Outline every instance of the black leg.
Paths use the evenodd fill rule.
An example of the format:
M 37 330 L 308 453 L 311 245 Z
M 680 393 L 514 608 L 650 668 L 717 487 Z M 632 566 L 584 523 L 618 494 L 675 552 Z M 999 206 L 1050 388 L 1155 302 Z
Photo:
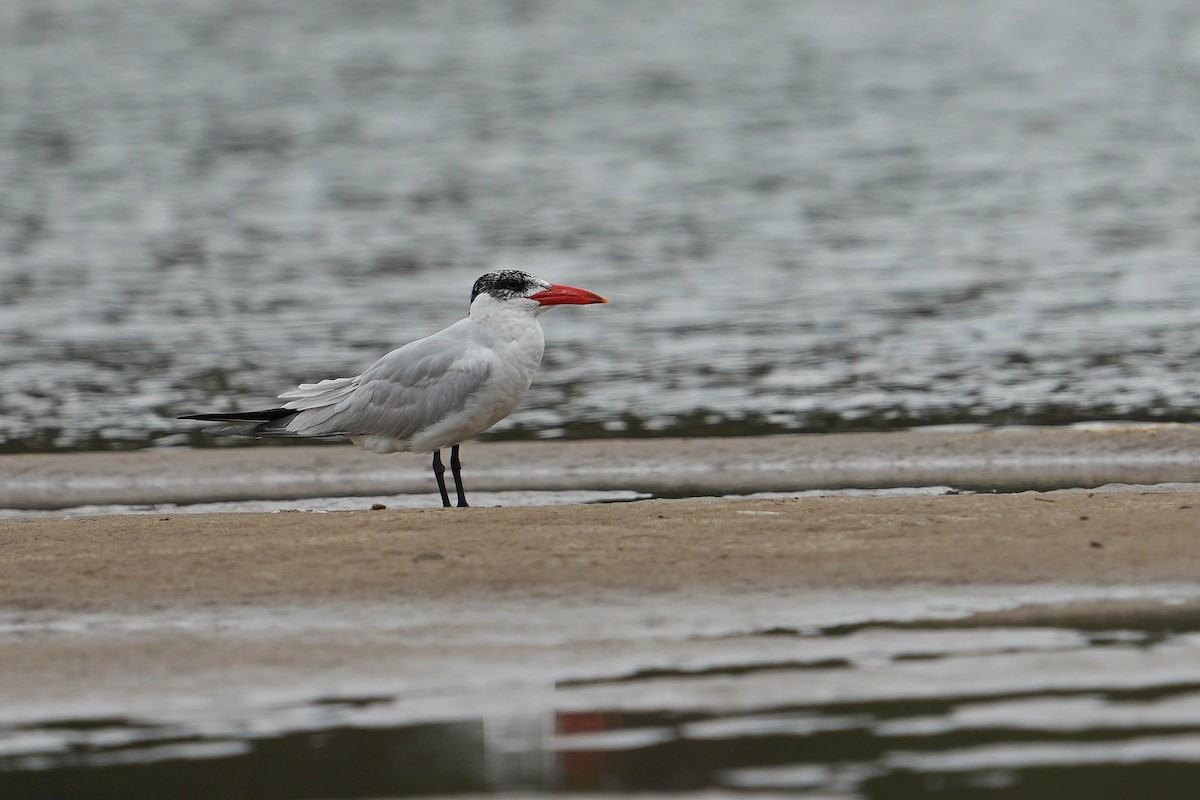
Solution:
M 459 457 L 459 444 L 452 447 L 450 464 L 457 491 L 457 504 L 459 508 L 468 507 L 463 486 L 461 471 L 461 463 Z
M 433 457 L 432 466 L 436 479 L 443 504 L 443 507 L 447 508 L 451 506 L 444 478 L 445 468 L 442 463 L 440 454 L 440 450 L 435 450 Z

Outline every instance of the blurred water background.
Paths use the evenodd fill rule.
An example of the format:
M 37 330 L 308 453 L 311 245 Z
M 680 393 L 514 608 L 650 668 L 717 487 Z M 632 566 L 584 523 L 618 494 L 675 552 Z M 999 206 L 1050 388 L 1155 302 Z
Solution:
M 655 0 L 644 2 L 393 2 L 382 0 L 6 0 L 0 7 L 0 444 L 6 452 L 205 443 L 172 418 L 183 411 L 255 407 L 298 382 L 355 373 L 386 351 L 458 319 L 477 274 L 509 266 L 604 293 L 613 304 L 546 315 L 548 355 L 526 402 L 494 435 L 547 437 L 820 431 L 946 424 L 1048 424 L 1100 419 L 1199 420 L 1196 365 L 1200 359 L 1200 6 L 1181 0 L 1027 2 L 924 0 Z

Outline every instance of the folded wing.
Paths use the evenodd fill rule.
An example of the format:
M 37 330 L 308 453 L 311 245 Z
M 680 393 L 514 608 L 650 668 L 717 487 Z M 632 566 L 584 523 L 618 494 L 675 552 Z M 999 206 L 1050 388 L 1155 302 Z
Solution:
M 382 436 L 405 439 L 463 409 L 471 397 L 485 385 L 492 373 L 489 348 L 474 346 L 474 330 L 467 319 L 443 331 L 393 351 L 380 359 L 360 376 L 328 380 L 302 386 L 279 396 L 286 401 L 283 408 L 297 413 L 286 422 L 284 435 L 309 436 Z

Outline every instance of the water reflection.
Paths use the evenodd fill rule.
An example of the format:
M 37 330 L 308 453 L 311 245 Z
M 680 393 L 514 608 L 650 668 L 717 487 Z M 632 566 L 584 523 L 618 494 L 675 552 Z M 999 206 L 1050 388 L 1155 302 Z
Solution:
M 1200 684 L 1193 665 L 1200 659 L 1200 624 L 1193 613 L 1167 613 L 1127 615 L 1070 629 L 1057 620 L 1021 628 L 989 626 L 985 615 L 965 626 L 955 622 L 857 626 L 804 632 L 776 629 L 712 642 L 724 652 L 763 637 L 814 651 L 811 659 L 742 664 L 742 668 L 660 670 L 606 675 L 559 684 L 549 705 L 444 722 L 402 722 L 406 699 L 390 695 L 327 697 L 312 702 L 322 722 L 301 730 L 251 734 L 234 726 L 220 733 L 121 719 L 76 720 L 0 730 L 0 795 L 5 797 L 281 799 L 348 798 L 492 792 L 524 793 L 758 791 L 901 800 L 931 794 L 949 798 L 1192 797 L 1200 775 Z
M 560 712 L 550 720 L 537 719 L 435 723 L 380 729 L 347 727 L 246 741 L 183 739 L 138 746 L 77 745 L 69 752 L 0 760 L 0 788 L 6 797 L 67 797 L 94 800 L 176 797 L 239 800 L 372 797 L 524 791 L 541 793 L 730 790 L 820 791 L 846 797 L 909 799 L 934 789 L 946 797 L 1036 798 L 1153 796 L 1157 798 L 1192 797 L 1200 772 L 1200 724 L 1194 715 L 1185 723 L 1141 727 L 1132 735 L 1123 729 L 1100 727 L 1065 736 L 1026 732 L 999 724 L 966 735 L 880 734 L 878 721 L 944 712 L 946 704 L 874 706 L 815 715 L 803 710 L 772 710 L 732 721 L 675 711 L 630 715 L 615 711 Z M 128 722 L 111 719 L 114 732 Z M 94 728 L 95 740 L 109 728 Z M 1138 794 L 1153 785 L 1153 795 Z
M 67 753 L 6 759 L 0 777 L 0 793 L 10 798 L 67 797 L 95 800 L 173 798 L 227 798 L 231 800 L 323 798 L 363 798 L 393 795 L 440 794 L 488 790 L 481 722 L 461 722 L 411 726 L 390 730 L 343 728 L 246 741 L 183 739 L 133 747 L 111 747 L 77 744 Z M 103 728 L 92 732 L 95 739 L 105 732 Z

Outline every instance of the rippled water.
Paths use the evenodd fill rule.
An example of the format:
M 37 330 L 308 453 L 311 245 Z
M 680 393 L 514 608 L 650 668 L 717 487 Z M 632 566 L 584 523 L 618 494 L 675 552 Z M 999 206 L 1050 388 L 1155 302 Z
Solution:
M 953 798 L 1192 798 L 1200 775 L 1200 632 L 1194 612 L 1165 611 L 1074 617 L 1061 610 L 1039 624 L 989 624 L 985 618 L 856 624 L 807 629 L 780 627 L 645 643 L 660 650 L 631 670 L 628 651 L 640 637 L 609 641 L 605 648 L 626 665 L 606 674 L 602 666 L 533 695 L 510 676 L 480 681 L 476 708 L 444 691 L 328 695 L 300 707 L 277 702 L 248 720 L 226 720 L 195 706 L 196 722 L 114 717 L 62 719 L 36 724 L 0 726 L 0 789 L 6 797 L 147 798 L 167 796 L 245 800 L 320 797 L 346 798 L 502 792 L 559 795 L 587 792 L 670 791 L 684 797 L 751 791 L 799 797 L 888 800 L 931 796 Z M 555 660 L 534 654 L 531 674 Z
M 0 11 L 0 436 L 6 450 L 136 446 L 188 442 L 174 415 L 199 408 L 255 405 L 300 381 L 354 373 L 385 351 L 461 316 L 472 279 L 490 268 L 512 265 L 609 295 L 610 307 L 560 310 L 544 319 L 551 347 L 533 391 L 500 434 L 542 436 L 848 429 L 954 422 L 1048 423 L 1101 418 L 1195 419 L 1200 331 L 1200 149 L 1200 9 L 1183 0 L 1135 3 L 879 0 L 864 3 L 659 0 L 643 3 L 9 0 Z

